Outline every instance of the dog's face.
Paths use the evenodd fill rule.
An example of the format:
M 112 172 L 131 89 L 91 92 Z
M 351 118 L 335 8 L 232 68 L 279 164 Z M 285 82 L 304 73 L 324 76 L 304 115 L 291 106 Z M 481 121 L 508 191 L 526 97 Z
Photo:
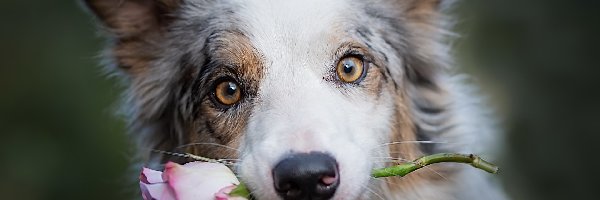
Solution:
M 371 189 L 380 183 L 369 178 L 371 168 L 384 166 L 392 154 L 409 159 L 420 155 L 425 148 L 409 144 L 390 147 L 387 142 L 414 141 L 430 136 L 420 133 L 416 114 L 431 115 L 440 112 L 442 103 L 430 100 L 444 89 L 436 85 L 437 71 L 443 64 L 444 54 L 441 50 L 436 22 L 440 1 L 429 0 L 365 1 L 334 0 L 328 1 L 262 1 L 108 0 L 87 0 L 87 4 L 103 23 L 114 40 L 108 55 L 129 83 L 127 108 L 134 134 L 139 134 L 146 146 L 169 151 L 184 151 L 212 158 L 237 158 L 237 171 L 259 199 L 347 199 L 368 198 Z

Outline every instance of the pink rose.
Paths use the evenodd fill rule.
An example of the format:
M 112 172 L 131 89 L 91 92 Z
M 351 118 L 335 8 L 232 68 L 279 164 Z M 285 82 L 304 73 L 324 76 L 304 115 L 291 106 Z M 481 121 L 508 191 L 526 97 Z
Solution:
M 217 200 L 243 200 L 246 198 L 236 197 L 230 197 L 228 194 L 240 183 L 231 170 L 223 164 L 203 162 L 192 162 L 182 165 L 171 162 L 166 164 L 164 172 L 157 171 L 146 168 L 144 168 L 140 176 L 140 184 L 142 195 L 144 200 L 206 200 L 212 199 Z

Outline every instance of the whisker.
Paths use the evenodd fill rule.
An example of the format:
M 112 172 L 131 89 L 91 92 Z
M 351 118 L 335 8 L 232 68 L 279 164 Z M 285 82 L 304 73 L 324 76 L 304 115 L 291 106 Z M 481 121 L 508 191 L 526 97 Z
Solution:
M 370 188 L 367 186 L 365 186 L 361 185 L 361 187 L 365 189 L 369 192 L 373 194 L 379 198 L 379 199 L 384 200 L 385 200 L 381 195 L 374 191 Z
M 239 152 L 241 151 L 235 148 L 220 144 L 214 143 L 204 143 L 200 142 L 198 143 L 191 143 L 183 145 L 178 146 L 175 148 L 182 148 L 190 146 L 199 145 L 211 145 L 224 148 L 235 151 Z
M 377 178 L 371 177 L 371 179 L 379 182 L 382 182 L 389 185 L 394 186 L 401 186 L 401 184 L 392 182 L 388 180 L 391 177 Z M 401 178 L 403 177 L 398 177 Z
M 416 140 L 418 141 L 401 141 L 386 143 L 384 143 L 378 146 L 380 147 L 392 145 L 401 144 L 448 144 L 448 142 L 438 141 L 430 141 L 428 140 L 424 141 L 420 141 Z
M 217 160 L 228 161 L 239 161 L 242 159 L 219 159 Z
M 451 181 L 449 179 L 444 176 L 440 173 L 433 169 L 428 166 L 424 166 L 423 168 L 428 170 L 434 173 L 442 178 L 447 181 Z
M 398 157 L 372 157 L 370 158 L 383 159 L 396 159 L 409 160 L 404 158 Z
M 390 151 L 387 153 L 393 154 L 391 153 L 396 154 L 406 154 L 406 152 L 404 151 Z
M 407 159 L 402 158 L 388 157 L 372 157 L 375 159 L 383 159 L 383 162 L 396 161 L 400 161 L 405 163 L 409 163 L 414 161 L 412 161 Z
M 250 191 L 248 194 L 248 195 L 250 198 L 248 199 L 253 200 L 256 199 L 254 197 L 255 191 Z
M 153 149 L 150 150 L 156 153 L 159 153 L 168 155 L 181 157 L 193 159 L 194 160 L 207 162 L 214 163 L 219 163 L 221 164 L 233 166 L 237 164 L 236 163 L 228 160 L 232 160 L 230 159 L 214 159 L 200 156 L 188 153 L 179 153 Z

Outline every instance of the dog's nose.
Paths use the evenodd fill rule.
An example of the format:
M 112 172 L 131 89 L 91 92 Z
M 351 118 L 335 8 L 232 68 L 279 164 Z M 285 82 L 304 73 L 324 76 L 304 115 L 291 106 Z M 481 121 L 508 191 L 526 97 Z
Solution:
M 282 160 L 274 167 L 273 172 L 274 185 L 276 190 L 281 197 L 286 200 L 313 200 L 328 199 L 333 196 L 340 182 L 340 179 L 336 160 L 327 154 L 315 152 L 305 153 L 293 154 Z

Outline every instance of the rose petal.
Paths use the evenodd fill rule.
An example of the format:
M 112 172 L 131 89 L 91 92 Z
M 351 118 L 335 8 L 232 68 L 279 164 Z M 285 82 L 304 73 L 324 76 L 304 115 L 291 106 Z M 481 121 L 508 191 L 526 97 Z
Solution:
M 142 194 L 143 199 L 146 200 L 176 200 L 176 198 L 172 190 L 167 183 L 148 184 L 141 182 L 140 181 L 140 186 Z
M 146 168 L 143 168 L 142 172 L 140 175 L 140 181 L 141 181 L 148 184 L 155 183 L 161 183 L 165 182 L 162 177 L 162 172 Z
M 216 193 L 215 196 L 216 200 L 228 200 L 230 198 L 228 194 L 234 189 L 238 186 L 235 185 L 231 185 L 233 186 L 230 186 L 223 188 Z
M 153 170 L 146 168 L 145 167 L 140 175 L 140 185 L 142 196 L 144 200 L 175 200 L 175 196 L 174 193 L 167 183 L 162 179 L 162 172 Z
M 180 165 L 172 162 L 166 164 L 164 173 L 162 175 L 164 180 L 168 182 L 169 186 L 173 189 L 174 193 L 178 200 L 215 199 L 215 193 L 223 188 L 230 186 L 239 184 L 239 182 L 234 174 L 229 168 L 222 164 L 202 162 L 191 162 L 184 165 Z

